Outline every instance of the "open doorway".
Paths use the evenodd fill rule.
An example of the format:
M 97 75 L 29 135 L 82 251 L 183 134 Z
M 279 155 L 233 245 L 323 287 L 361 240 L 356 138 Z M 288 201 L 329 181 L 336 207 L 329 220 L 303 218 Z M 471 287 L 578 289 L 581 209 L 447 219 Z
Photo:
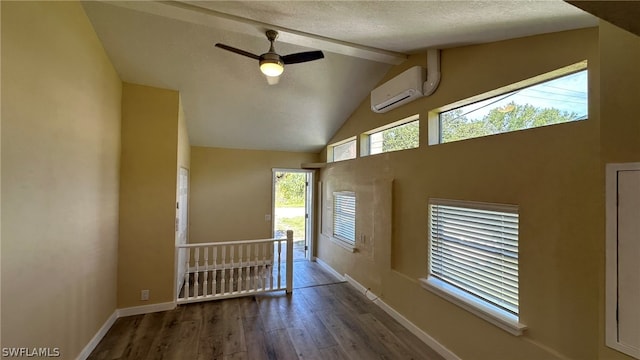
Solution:
M 312 226 L 311 222 L 312 216 L 312 206 L 311 201 L 313 192 L 312 187 L 312 178 L 313 172 L 306 170 L 284 169 L 273 169 L 273 234 L 274 238 L 285 238 L 287 230 L 293 230 L 294 234 L 294 261 L 299 260 L 310 259 L 312 255 L 311 252 Z
M 185 245 L 188 241 L 188 206 L 189 184 L 189 170 L 183 167 L 180 167 L 178 181 L 178 190 L 176 208 L 176 245 Z M 177 255 L 176 276 L 176 292 L 178 297 L 184 283 L 186 269 L 183 265 L 186 261 L 186 251 L 183 249 L 176 248 L 178 253 Z

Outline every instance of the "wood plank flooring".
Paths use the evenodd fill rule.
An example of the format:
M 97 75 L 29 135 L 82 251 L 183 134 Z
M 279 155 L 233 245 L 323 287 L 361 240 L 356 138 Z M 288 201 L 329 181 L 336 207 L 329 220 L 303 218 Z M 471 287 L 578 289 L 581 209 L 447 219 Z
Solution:
M 346 283 L 341 283 L 316 264 L 304 261 L 295 263 L 294 292 L 289 295 L 278 293 L 184 305 L 170 311 L 119 318 L 90 356 L 89 360 L 142 359 L 248 359 L 252 360 L 271 359 L 444 359 L 382 310 Z

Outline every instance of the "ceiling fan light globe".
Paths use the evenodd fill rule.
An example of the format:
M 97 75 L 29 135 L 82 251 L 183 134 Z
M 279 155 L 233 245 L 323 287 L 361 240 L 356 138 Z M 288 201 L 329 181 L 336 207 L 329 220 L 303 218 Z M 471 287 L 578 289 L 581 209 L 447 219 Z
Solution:
M 267 76 L 276 77 L 282 74 L 284 70 L 283 64 L 281 62 L 272 60 L 263 60 L 260 64 L 260 69 L 263 74 Z

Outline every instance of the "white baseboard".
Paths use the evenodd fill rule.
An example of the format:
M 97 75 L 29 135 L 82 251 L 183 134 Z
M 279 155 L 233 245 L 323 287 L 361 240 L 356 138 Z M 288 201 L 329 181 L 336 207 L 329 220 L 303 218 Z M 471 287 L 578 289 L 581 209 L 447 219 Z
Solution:
M 345 281 L 346 280 L 344 276 L 339 273 L 329 265 L 321 259 L 317 257 L 316 256 L 315 260 L 317 264 L 318 264 L 341 281 Z
M 107 320 L 80 353 L 76 358 L 76 360 L 86 360 L 91 353 L 97 346 L 118 318 L 128 316 L 164 311 L 171 310 L 176 307 L 176 302 L 167 302 L 165 303 L 160 303 L 126 308 L 116 309 L 112 315 Z
M 117 310 L 118 314 L 118 317 L 122 317 L 136 315 L 144 314 L 163 311 L 173 310 L 177 306 L 175 302 L 166 302 L 164 303 L 159 303 L 147 305 L 131 307 L 119 309 Z
M 94 336 L 84 348 L 77 357 L 76 360 L 86 360 L 91 353 L 96 347 L 112 326 L 118 318 L 118 310 L 115 310 L 112 314 L 106 321 Z
M 430 347 L 446 359 L 449 360 L 461 360 L 458 356 L 438 342 L 432 337 L 414 324 L 382 300 L 375 294 L 370 291 L 347 274 L 345 274 L 346 281 L 353 287 L 364 295 L 397 321 L 413 334 Z

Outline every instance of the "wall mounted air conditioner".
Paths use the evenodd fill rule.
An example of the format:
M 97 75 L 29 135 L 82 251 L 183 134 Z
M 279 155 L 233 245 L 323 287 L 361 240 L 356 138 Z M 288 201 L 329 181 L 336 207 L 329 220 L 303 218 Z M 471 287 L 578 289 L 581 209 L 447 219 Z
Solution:
M 371 110 L 377 113 L 384 113 L 423 96 L 423 86 L 426 76 L 424 67 L 418 66 L 414 66 L 403 72 L 375 89 L 371 92 Z

